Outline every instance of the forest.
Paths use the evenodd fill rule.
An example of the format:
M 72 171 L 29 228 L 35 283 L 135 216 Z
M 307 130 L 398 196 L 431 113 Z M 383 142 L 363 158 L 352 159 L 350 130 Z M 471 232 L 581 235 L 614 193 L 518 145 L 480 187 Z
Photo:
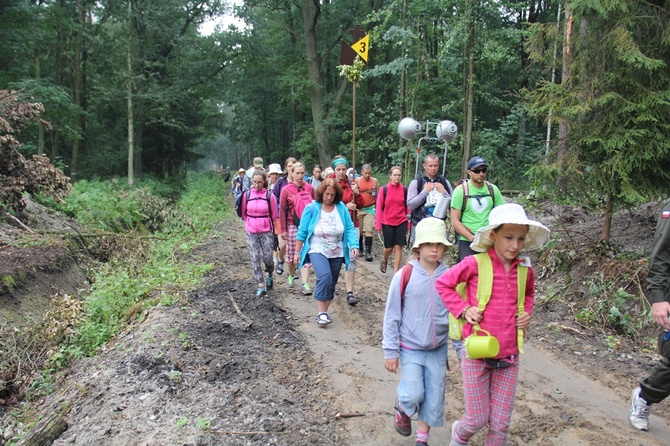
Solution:
M 234 169 L 249 165 L 256 155 L 270 164 L 294 155 L 307 163 L 328 164 L 337 153 L 371 165 L 379 174 L 396 164 L 405 167 L 406 181 L 414 174 L 419 136 L 425 135 L 421 153 L 447 153 L 447 177 L 453 181 L 464 176 L 464 162 L 474 154 L 486 157 L 493 168 L 489 179 L 502 187 L 528 196 L 581 203 L 610 217 L 614 211 L 666 195 L 670 169 L 670 1 L 572 0 L 561 2 L 550 0 L 374 0 L 370 1 L 264 0 L 0 0 L 0 89 L 30 104 L 42 104 L 43 112 L 17 135 L 16 150 L 27 158 L 43 154 L 74 182 L 84 179 L 122 178 L 131 186 L 144 178 L 179 179 L 189 170 L 211 169 L 213 164 Z M 355 43 L 361 32 L 369 37 L 369 57 L 353 82 L 342 73 L 341 49 Z M 447 146 L 434 137 L 435 123 L 451 119 L 458 127 L 457 136 Z M 398 121 L 409 116 L 422 124 L 421 134 L 411 141 L 398 136 Z M 610 218 L 606 218 L 601 237 L 608 240 Z M 10 109 L 5 100 L 0 103 L 0 118 Z M 4 182 L 12 175 L 5 170 L 0 173 Z

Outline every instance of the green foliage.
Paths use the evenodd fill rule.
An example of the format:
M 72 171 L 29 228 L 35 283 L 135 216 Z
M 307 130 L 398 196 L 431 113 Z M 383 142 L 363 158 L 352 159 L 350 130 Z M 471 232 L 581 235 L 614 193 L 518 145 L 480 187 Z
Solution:
M 607 197 L 613 198 L 619 205 L 632 205 L 668 192 L 664 186 L 670 179 L 670 141 L 666 136 L 670 131 L 670 73 L 666 67 L 670 56 L 670 42 L 667 38 L 670 25 L 670 12 L 653 4 L 624 0 L 617 2 L 574 2 L 570 4 L 576 23 L 584 23 L 584 29 L 574 34 L 573 58 L 568 67 L 570 75 L 560 83 L 541 82 L 534 88 L 523 91 L 530 113 L 545 120 L 551 113 L 555 121 L 562 118 L 569 126 L 567 149 L 546 166 L 533 168 L 532 173 L 538 187 L 546 187 L 553 179 L 559 186 L 559 194 L 584 201 L 589 200 L 602 209 Z M 552 27 L 538 25 L 531 30 L 531 55 L 537 61 L 547 61 L 546 52 L 551 51 L 552 45 L 542 46 L 542 42 L 555 41 L 557 36 Z
M 223 216 L 227 210 L 226 200 L 222 199 L 221 179 L 213 173 L 189 175 L 186 184 L 186 190 L 176 205 L 177 217 L 170 219 L 156 238 L 148 241 L 145 249 L 134 248 L 135 256 L 129 255 L 107 264 L 97 271 L 90 293 L 86 300 L 87 320 L 80 328 L 77 343 L 87 354 L 93 354 L 97 348 L 103 345 L 128 323 L 129 317 L 142 308 L 142 303 L 156 292 L 166 291 L 164 295 L 178 295 L 177 290 L 190 288 L 196 285 L 213 266 L 208 264 L 199 264 L 191 259 L 181 259 L 184 254 L 188 253 Z M 100 187 L 89 187 L 100 192 Z M 108 189 L 111 194 L 116 192 Z

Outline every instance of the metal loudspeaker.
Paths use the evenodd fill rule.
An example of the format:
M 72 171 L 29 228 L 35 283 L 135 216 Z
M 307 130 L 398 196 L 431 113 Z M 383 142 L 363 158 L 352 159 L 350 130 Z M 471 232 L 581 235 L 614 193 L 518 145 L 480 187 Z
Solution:
M 398 127 L 398 132 L 403 139 L 409 140 L 413 139 L 417 133 L 421 131 L 421 124 L 412 118 L 410 117 L 405 117 L 399 122 Z
M 455 137 L 457 133 L 457 128 L 456 124 L 452 121 L 448 120 L 444 120 L 439 123 L 436 128 L 436 135 L 439 141 L 443 141 L 448 143 L 452 141 Z

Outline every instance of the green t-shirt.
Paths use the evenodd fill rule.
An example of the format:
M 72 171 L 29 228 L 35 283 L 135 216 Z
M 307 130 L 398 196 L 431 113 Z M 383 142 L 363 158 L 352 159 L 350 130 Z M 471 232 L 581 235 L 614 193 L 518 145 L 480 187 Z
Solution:
M 491 184 L 494 196 L 492 198 L 486 183 L 480 188 L 475 188 L 469 180 L 468 183 L 468 197 L 466 205 L 466 209 L 462 212 L 461 221 L 465 227 L 474 233 L 479 229 L 488 225 L 488 220 L 489 214 L 492 208 L 501 204 L 504 204 L 504 200 L 497 186 Z M 462 183 L 453 192 L 451 203 L 451 208 L 462 209 L 464 197 L 464 189 Z M 465 240 L 467 239 L 459 234 L 459 239 Z

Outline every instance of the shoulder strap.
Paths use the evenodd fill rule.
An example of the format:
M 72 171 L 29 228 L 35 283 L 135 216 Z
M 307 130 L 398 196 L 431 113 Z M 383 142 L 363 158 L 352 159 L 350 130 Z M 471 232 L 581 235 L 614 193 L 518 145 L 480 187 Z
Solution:
M 518 297 L 517 299 L 518 315 L 521 315 L 524 311 L 526 289 L 528 270 L 528 266 L 520 264 L 517 267 L 517 277 Z M 524 330 L 521 328 L 517 328 L 517 340 L 518 348 L 520 353 L 524 353 L 523 345 L 524 341 Z
M 386 201 L 388 188 L 385 184 L 382 188 L 383 194 L 382 206 L 382 210 L 386 209 L 385 208 Z
M 463 201 L 461 211 L 461 218 L 464 211 L 465 211 L 469 193 L 468 182 L 466 178 L 461 184 L 461 185 L 463 189 Z
M 400 290 L 401 302 L 401 309 L 404 305 L 405 292 L 413 270 L 413 266 L 411 264 L 407 264 L 401 268 L 401 273 Z
M 477 295 L 478 307 L 482 312 L 490 300 L 492 292 L 493 278 L 493 267 L 491 259 L 487 252 L 477 254 L 474 256 L 477 262 L 478 270 L 478 276 Z

